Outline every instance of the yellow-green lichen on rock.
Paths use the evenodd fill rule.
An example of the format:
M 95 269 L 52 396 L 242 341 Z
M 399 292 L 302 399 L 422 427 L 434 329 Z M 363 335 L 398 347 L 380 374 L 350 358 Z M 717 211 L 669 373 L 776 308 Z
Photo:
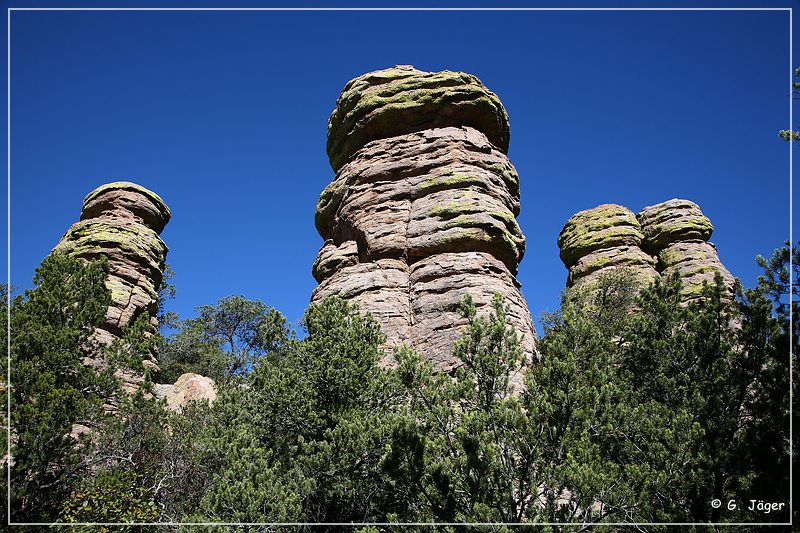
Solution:
M 507 113 L 496 95 L 487 89 L 477 77 L 461 72 L 423 72 L 405 64 L 388 69 L 369 73 L 351 80 L 345 87 L 329 120 L 327 150 L 332 167 L 336 172 L 357 151 L 369 142 L 428 129 L 452 126 L 469 126 L 483 133 L 493 145 L 504 152 L 508 150 L 510 131 Z
M 405 65 L 361 75 L 347 83 L 329 120 L 327 151 L 336 176 L 320 196 L 315 213 L 315 225 L 325 240 L 311 271 L 319 283 L 311 298 L 315 302 L 335 294 L 352 301 L 377 319 L 387 337 L 387 355 L 382 364 L 392 365 L 391 348 L 406 344 L 424 354 L 439 370 L 450 371 L 461 363 L 453 354 L 454 341 L 463 333 L 466 322 L 459 310 L 459 303 L 466 292 L 474 297 L 479 313 L 490 312 L 493 294 L 501 293 L 509 307 L 509 321 L 521 335 L 523 349 L 529 361 L 535 357 L 535 328 L 515 276 L 525 249 L 525 240 L 516 218 L 520 210 L 520 179 L 507 154 L 509 135 L 508 115 L 497 97 L 473 75 L 457 72 L 424 72 Z
M 104 320 L 95 330 L 94 337 L 99 344 L 109 344 L 122 335 L 126 328 L 144 313 L 153 328 L 157 327 L 157 292 L 162 280 L 168 248 L 159 235 L 171 216 L 170 210 L 159 196 L 145 188 L 131 182 L 113 182 L 99 187 L 85 197 L 80 218 L 67 231 L 53 250 L 91 261 L 100 257 L 107 257 L 109 268 L 106 285 L 111 294 L 111 301 Z M 134 391 L 144 378 L 139 370 L 121 371 L 125 390 Z M 141 368 L 156 370 L 155 353 L 151 353 Z M 100 367 L 105 363 L 92 354 L 87 358 L 88 364 Z
M 651 282 L 656 277 L 655 269 L 656 259 L 644 252 L 638 247 L 625 245 L 596 251 L 579 259 L 569 270 L 569 280 L 568 285 L 572 285 L 575 281 L 602 270 L 613 268 L 627 267 L 633 271 L 642 270 Z
M 642 248 L 649 253 L 656 254 L 673 242 L 693 240 L 708 241 L 714 229 L 712 223 L 702 212 L 696 203 L 684 199 L 674 199 L 651 206 L 645 207 L 637 216 L 641 226 L 643 235 Z
M 728 290 L 727 297 L 733 297 L 735 280 L 721 262 L 714 244 L 706 242 L 713 231 L 713 225 L 694 202 L 682 199 L 673 199 L 643 209 L 636 217 L 638 224 L 631 218 L 632 213 L 624 207 L 609 204 L 575 214 L 567 223 L 558 238 L 562 259 L 569 270 L 567 287 L 585 291 L 595 287 L 604 273 L 623 268 L 631 272 L 636 283 L 643 287 L 657 277 L 668 278 L 677 273 L 683 285 L 680 298 L 685 303 L 699 297 L 704 283 L 713 283 L 716 275 L 721 275 Z
M 315 211 L 315 225 L 319 233 L 323 238 L 327 239 L 331 237 L 333 229 L 333 223 L 336 213 L 347 190 L 347 185 L 345 180 L 333 180 L 323 191 L 319 197 Z
M 615 204 L 604 204 L 593 208 L 578 212 L 569 219 L 561 231 L 557 241 L 560 251 L 561 260 L 569 268 L 576 264 L 579 259 L 597 250 L 626 245 L 638 246 L 643 237 L 639 224 L 633 212 L 622 206 Z
M 160 234 L 172 215 L 169 208 L 159 195 L 137 184 L 130 182 L 120 181 L 102 185 L 91 192 L 84 198 L 81 216 L 81 220 L 100 218 L 113 219 L 128 219 L 146 226 Z
M 727 289 L 727 298 L 733 298 L 735 289 L 735 279 L 720 260 L 715 246 L 711 243 L 695 240 L 689 241 L 679 241 L 671 243 L 659 253 L 659 267 L 662 277 L 669 279 L 676 271 L 682 282 L 681 298 L 685 301 L 689 301 L 700 296 L 704 283 L 713 284 L 716 274 L 720 274 Z
M 124 225 L 112 220 L 96 219 L 87 219 L 74 223 L 54 249 L 76 256 L 88 259 L 104 255 L 111 259 L 116 258 L 146 268 L 149 275 L 159 277 L 164 267 L 163 263 L 168 250 L 165 244 L 156 232 L 142 225 Z

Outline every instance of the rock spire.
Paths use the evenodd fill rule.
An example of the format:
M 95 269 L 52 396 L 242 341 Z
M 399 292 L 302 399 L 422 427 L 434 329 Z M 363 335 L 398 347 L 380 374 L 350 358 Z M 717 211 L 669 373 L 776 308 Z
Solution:
M 684 301 L 696 299 L 700 294 L 704 282 L 713 283 L 716 274 L 720 272 L 732 298 L 735 282 L 734 278 L 721 262 L 714 244 L 708 242 L 714 228 L 710 220 L 703 214 L 698 205 L 688 200 L 674 199 L 651 206 L 645 207 L 637 216 L 643 228 L 644 237 L 642 248 L 658 258 L 658 270 L 663 277 L 668 277 L 677 272 L 683 284 L 681 296 Z
M 615 268 L 626 267 L 631 271 L 640 285 L 647 285 L 658 275 L 655 268 L 656 260 L 640 249 L 643 237 L 640 224 L 633 212 L 622 206 L 614 204 L 605 204 L 575 214 L 567 221 L 558 238 L 558 244 L 562 261 L 569 270 L 567 286 L 578 288 L 582 287 L 591 288 L 602 275 Z
M 506 155 L 509 139 L 508 117 L 499 99 L 474 76 L 456 72 L 423 72 L 406 65 L 358 76 L 346 85 L 328 124 L 328 154 L 336 176 L 320 195 L 315 218 L 317 229 L 325 241 L 311 270 L 319 284 L 311 296 L 314 302 L 335 294 L 351 301 L 377 318 L 388 338 L 387 348 L 407 343 L 446 372 L 461 364 L 452 356 L 452 346 L 467 324 L 457 310 L 464 293 L 471 293 L 480 311 L 487 312 L 494 292 L 502 293 L 509 308 L 509 321 L 518 329 L 528 357 L 534 354 L 535 329 L 515 275 L 525 249 L 525 239 L 516 221 L 520 208 L 519 176 Z M 391 354 L 383 362 L 392 365 Z
M 170 218 L 170 210 L 158 195 L 136 184 L 127 182 L 115 182 L 100 186 L 85 197 L 79 222 L 72 225 L 54 249 L 89 261 L 104 256 L 108 259 L 109 271 L 105 286 L 111 291 L 111 302 L 104 320 L 95 331 L 94 337 L 101 344 L 109 344 L 142 313 L 146 313 L 152 325 L 157 328 L 158 288 L 161 284 L 168 248 L 159 236 Z M 128 391 L 141 381 L 141 377 L 123 374 L 123 380 Z M 157 369 L 154 353 L 142 363 L 147 367 Z M 87 361 L 91 364 L 102 364 L 102 361 Z

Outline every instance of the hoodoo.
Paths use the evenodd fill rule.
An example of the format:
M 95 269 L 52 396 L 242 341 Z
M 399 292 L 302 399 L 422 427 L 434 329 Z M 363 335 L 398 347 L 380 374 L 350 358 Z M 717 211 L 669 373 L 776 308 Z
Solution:
M 566 287 L 582 287 L 590 289 L 602 274 L 614 269 L 624 267 L 630 270 L 639 286 L 645 286 L 659 276 L 667 278 L 677 272 L 683 284 L 681 299 L 687 303 L 699 296 L 704 281 L 712 283 L 717 272 L 721 274 L 732 298 L 735 280 L 719 259 L 715 246 L 708 241 L 713 231 L 713 224 L 701 211 L 698 205 L 688 200 L 673 199 L 644 209 L 637 215 L 620 205 L 606 204 L 577 213 L 567 221 L 558 238 L 561 259 L 569 271 Z
M 639 285 L 646 286 L 657 276 L 654 259 L 640 249 L 643 236 L 639 222 L 633 212 L 623 206 L 612 204 L 606 204 L 576 213 L 567 221 L 558 238 L 561 259 L 569 271 L 567 283 L 568 287 L 591 289 L 602 275 L 613 269 L 624 267 L 631 271 Z
M 680 199 L 673 199 L 653 206 L 645 207 L 637 216 L 642 226 L 644 237 L 642 248 L 658 258 L 657 268 L 663 277 L 668 277 L 677 272 L 683 284 L 681 295 L 682 300 L 687 302 L 698 297 L 702 289 L 703 282 L 713 283 L 716 273 L 721 274 L 732 298 L 735 280 L 731 274 L 720 261 L 716 247 L 708 241 L 714 229 L 710 220 L 703 214 L 698 205 L 688 200 Z
M 319 284 L 311 297 L 314 302 L 335 294 L 351 301 L 377 318 L 388 338 L 387 348 L 406 343 L 434 362 L 438 369 L 448 371 L 460 364 L 451 353 L 455 341 L 467 325 L 457 310 L 463 295 L 472 294 L 480 312 L 488 312 L 493 293 L 502 293 L 509 308 L 508 318 L 520 335 L 528 358 L 535 353 L 535 332 L 529 310 L 515 277 L 525 249 L 525 239 L 516 221 L 520 208 L 519 176 L 506 155 L 509 139 L 508 117 L 499 99 L 474 76 L 457 72 L 424 72 L 409 66 L 400 66 L 366 74 L 347 83 L 328 124 L 328 155 L 336 175 L 320 196 L 316 211 L 316 227 L 325 241 L 312 269 Z M 389 353 L 383 363 L 393 364 Z
M 94 337 L 101 344 L 109 344 L 142 313 L 146 313 L 152 326 L 157 327 L 158 288 L 162 280 L 168 248 L 159 235 L 170 218 L 170 210 L 158 195 L 139 185 L 127 182 L 116 182 L 100 186 L 85 197 L 79 222 L 72 225 L 54 249 L 87 260 L 107 257 L 110 270 L 105 284 L 111 293 L 111 302 L 104 320 L 95 331 Z M 142 381 L 142 376 L 121 373 L 126 390 L 133 390 Z M 142 363 L 147 367 L 156 368 L 155 354 L 150 354 Z M 88 363 L 102 365 L 102 361 L 93 360 Z

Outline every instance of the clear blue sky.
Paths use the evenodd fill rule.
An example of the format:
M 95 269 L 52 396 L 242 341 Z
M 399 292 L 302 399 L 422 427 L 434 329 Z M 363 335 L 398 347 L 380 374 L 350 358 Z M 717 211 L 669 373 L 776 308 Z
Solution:
M 789 237 L 789 147 L 775 133 L 789 124 L 789 17 L 786 11 L 637 12 L 116 12 L 14 11 L 11 16 L 11 283 L 21 289 L 30 287 L 35 268 L 79 215 L 83 196 L 103 182 L 132 180 L 161 194 L 174 214 L 162 237 L 170 248 L 168 261 L 176 272 L 177 297 L 170 306 L 184 318 L 194 316 L 193 308 L 235 293 L 262 300 L 297 322 L 315 286 L 310 267 L 322 242 L 313 225 L 317 196 L 333 176 L 325 151 L 327 119 L 345 82 L 364 72 L 409 63 L 423 70 L 461 70 L 477 75 L 503 101 L 511 120 L 510 157 L 521 177 L 522 209 L 519 221 L 529 244 L 518 275 L 534 318 L 556 307 L 566 276 L 555 241 L 562 226 L 573 213 L 603 203 L 620 203 L 634 210 L 678 196 L 696 201 L 717 227 L 712 238 L 725 265 L 749 287 L 758 273 L 753 257 L 768 254 Z M 752 2 L 759 7 L 792 4 Z M 40 6 L 82 4 L 39 2 Z M 4 3 L 13 6 L 32 6 L 31 2 Z

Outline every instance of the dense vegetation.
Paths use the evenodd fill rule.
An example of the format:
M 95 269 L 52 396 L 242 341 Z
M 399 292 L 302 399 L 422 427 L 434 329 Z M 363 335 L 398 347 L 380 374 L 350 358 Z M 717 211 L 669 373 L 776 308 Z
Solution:
M 499 297 L 490 316 L 478 315 L 469 297 L 461 305 L 471 326 L 454 350 L 464 364 L 452 375 L 436 374 L 422 356 L 406 348 L 396 351 L 397 369 L 380 368 L 382 335 L 376 322 L 341 300 L 331 299 L 309 307 L 303 320 L 304 336 L 292 331 L 279 311 L 237 295 L 199 309 L 197 318 L 168 321 L 178 329 L 167 338 L 153 336 L 142 319 L 115 346 L 92 346 L 90 332 L 102 317 L 109 298 L 103 284 L 106 265 L 51 255 L 37 271 L 34 289 L 11 300 L 11 520 L 18 522 L 506 522 L 566 521 L 584 523 L 788 521 L 789 351 L 797 352 L 798 307 L 788 300 L 790 278 L 798 279 L 800 255 L 786 246 L 769 259 L 757 259 L 765 271 L 757 286 L 728 300 L 722 282 L 706 287 L 701 300 L 686 307 L 679 305 L 679 279 L 656 283 L 638 295 L 624 270 L 603 279 L 598 292 L 566 294 L 559 312 L 544 318 L 545 333 L 538 345 L 541 358 L 522 379 L 517 369 L 523 355 Z M 136 395 L 121 394 L 113 370 L 133 365 L 154 340 L 160 343 L 161 382 L 171 381 L 186 371 L 215 378 L 220 392 L 214 404 L 192 403 L 177 415 L 149 395 L 149 380 Z M 747 510 L 752 499 L 787 504 L 770 514 Z M 101 354 L 110 364 L 93 370 L 81 363 L 87 353 Z M 794 253 L 794 272 L 789 272 L 789 253 Z

